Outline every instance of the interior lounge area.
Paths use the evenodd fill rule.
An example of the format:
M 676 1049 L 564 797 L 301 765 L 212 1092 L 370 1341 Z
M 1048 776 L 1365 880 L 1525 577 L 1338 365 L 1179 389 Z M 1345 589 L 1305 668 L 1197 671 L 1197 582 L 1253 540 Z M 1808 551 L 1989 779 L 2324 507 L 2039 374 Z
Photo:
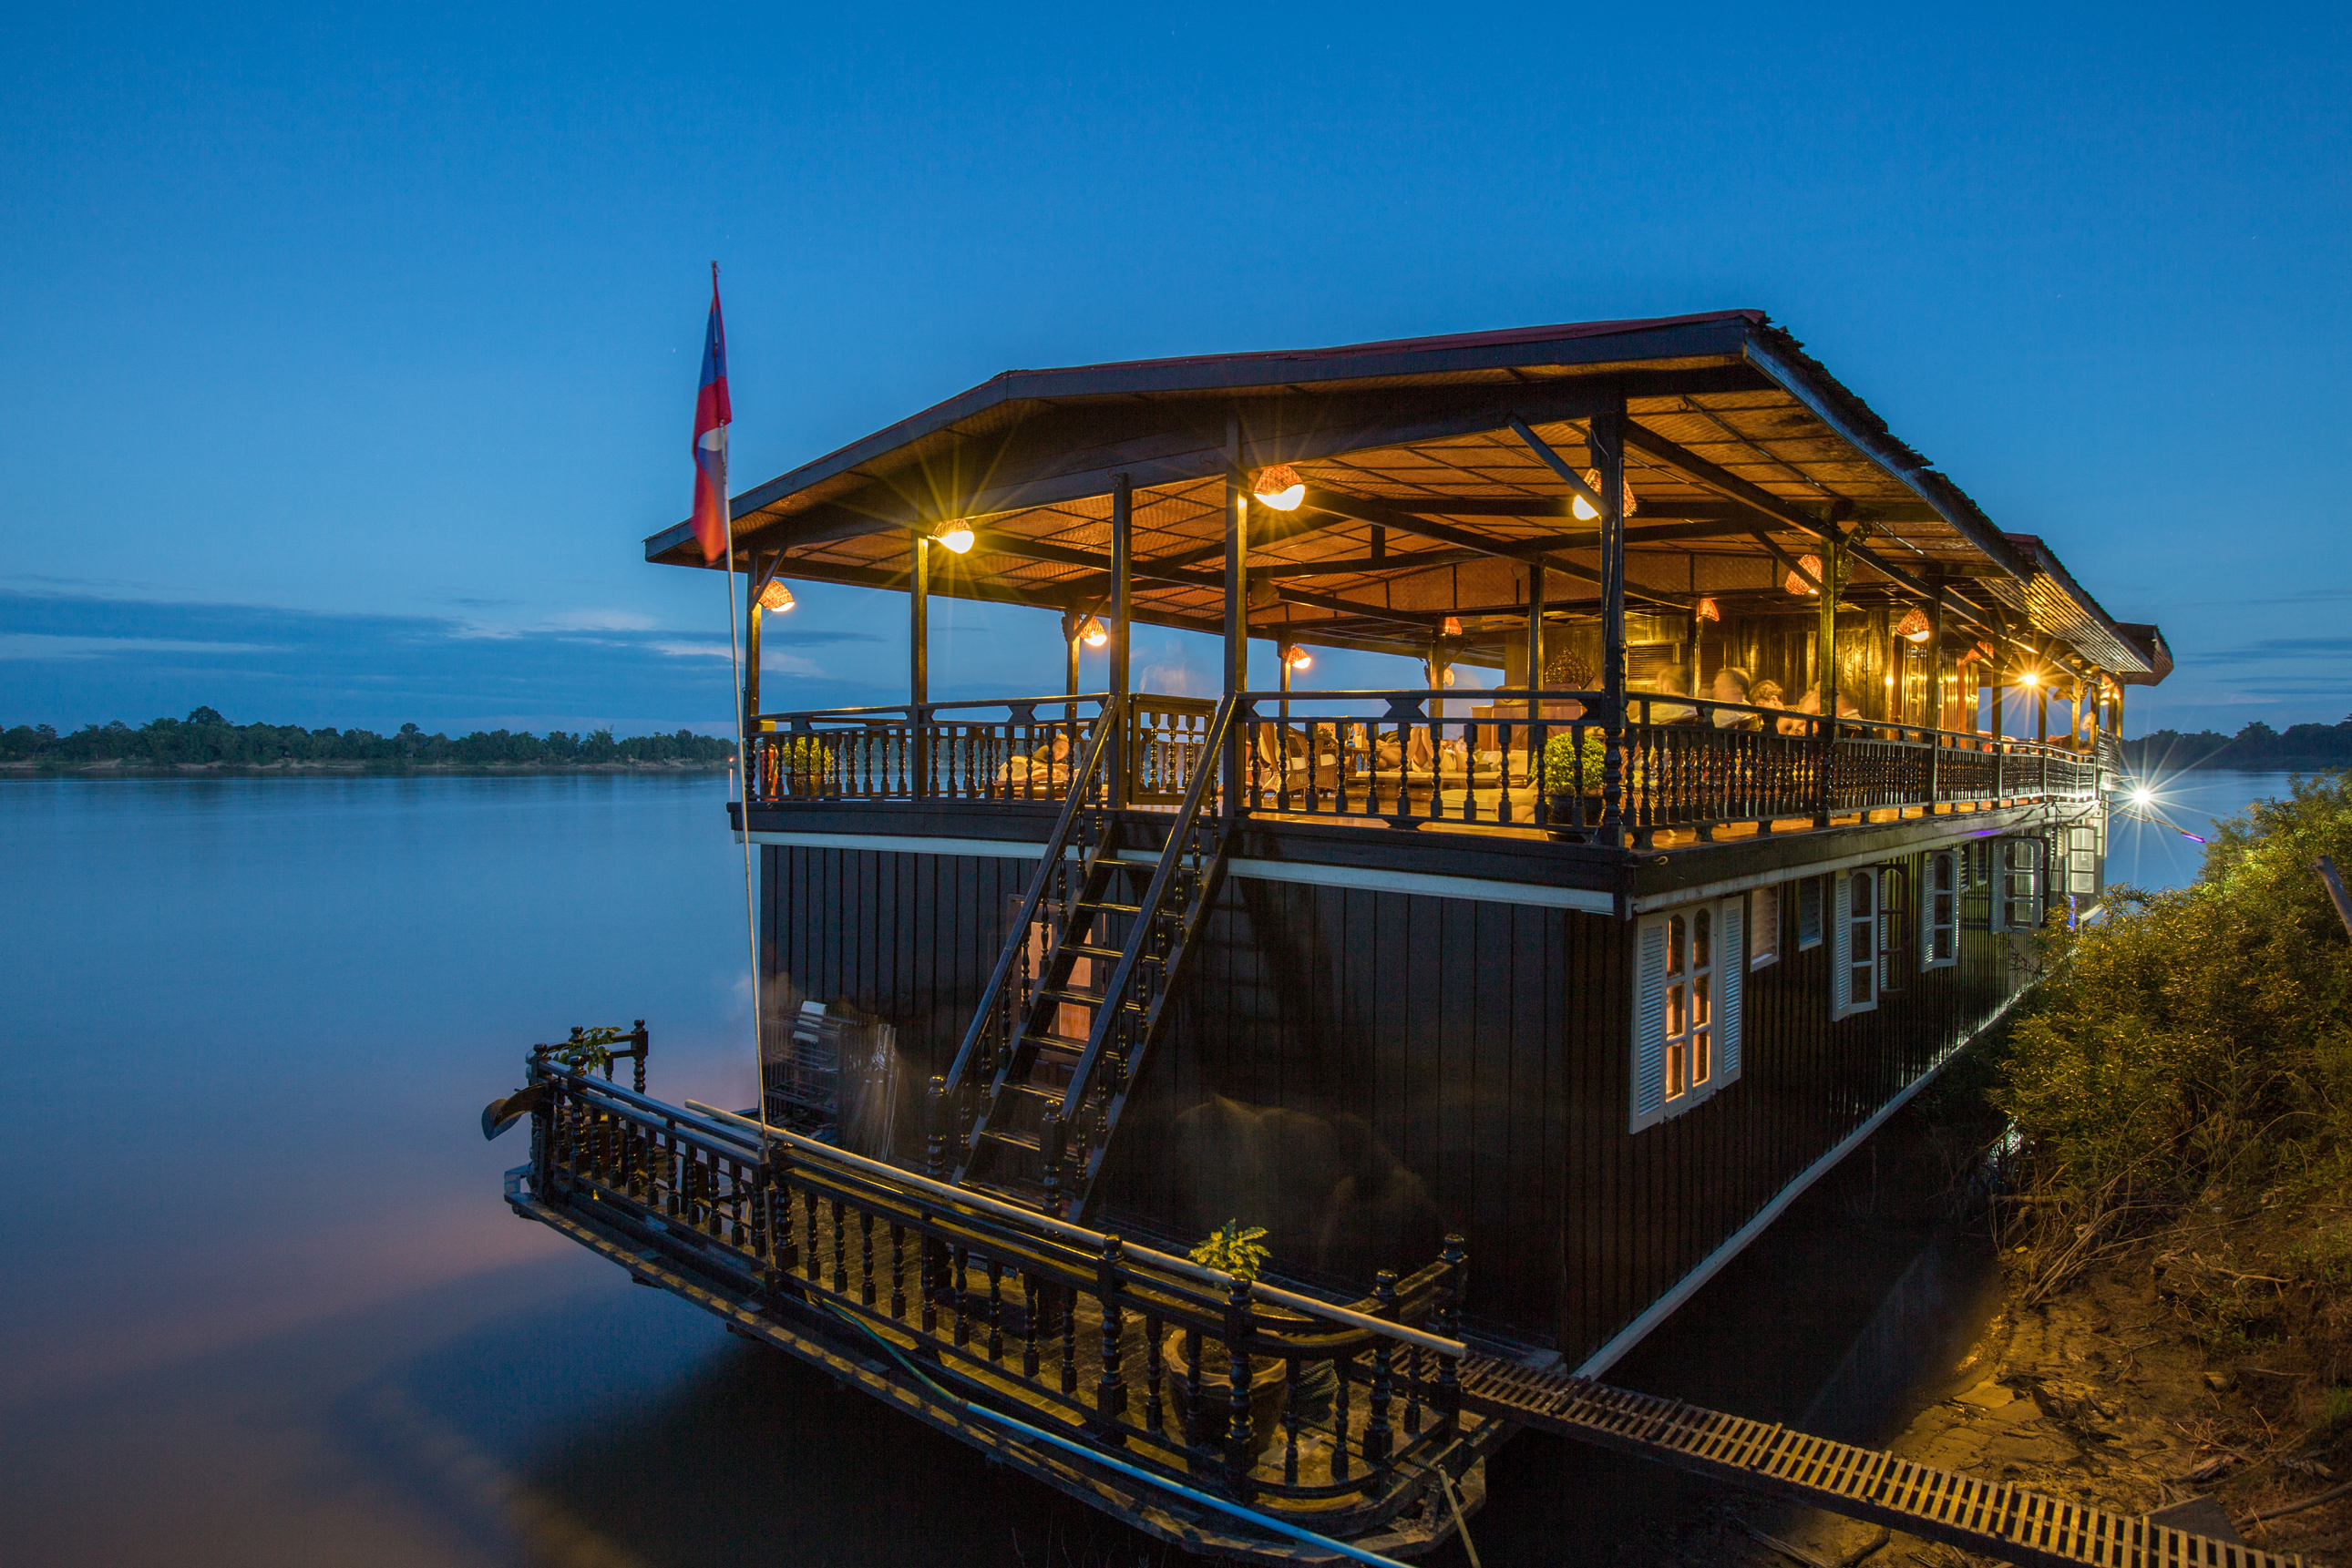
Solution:
M 2038 536 L 2004 532 L 1760 313 L 1738 311 L 1278 353 L 1012 372 L 735 498 L 735 568 L 748 574 L 747 797 L 753 810 L 919 805 L 1052 811 L 1078 789 L 1118 809 L 1173 809 L 1199 781 L 1216 813 L 1386 831 L 1454 830 L 1637 850 L 2096 793 L 2130 686 L 2161 680 L 2171 661 L 2156 627 L 2115 622 Z M 793 582 L 829 582 L 904 593 L 910 650 L 907 702 L 884 708 L 772 711 L 760 700 L 761 622 L 790 609 Z M 935 597 L 1030 607 L 1067 651 L 1066 690 L 1007 702 L 932 702 L 928 617 Z M 1220 690 L 1181 695 L 1134 690 L 1128 648 L 1137 626 L 1178 628 L 1219 639 Z M 1343 649 L 1402 656 L 1417 678 L 1390 690 L 1334 690 L 1316 685 L 1318 656 Z M 650 560 L 703 566 L 688 532 L 675 528 L 646 541 Z M 1080 649 L 1107 654 L 1107 689 L 1078 691 Z M 1274 655 L 1275 685 L 1251 688 L 1251 640 Z

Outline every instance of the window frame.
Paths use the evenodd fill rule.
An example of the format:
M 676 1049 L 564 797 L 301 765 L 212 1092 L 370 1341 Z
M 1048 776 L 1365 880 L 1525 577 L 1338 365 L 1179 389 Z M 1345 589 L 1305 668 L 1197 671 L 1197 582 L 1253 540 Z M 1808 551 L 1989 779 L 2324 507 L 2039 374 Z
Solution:
M 1720 1092 L 1741 1076 L 1745 1021 L 1748 897 L 1738 894 L 1644 914 L 1634 928 L 1631 1015 L 1629 1132 L 1636 1132 L 1694 1109 Z M 1698 938 L 1704 920 L 1707 944 L 1702 963 Z M 1675 1047 L 1680 1044 L 1680 1082 L 1675 1077 Z M 1693 1073 L 1704 1054 L 1705 1077 Z M 1678 939 L 1680 953 L 1667 950 Z
M 1800 880 L 1797 914 L 1797 951 L 1803 952 L 1822 946 L 1825 939 L 1828 913 L 1829 895 L 1825 883 L 1832 879 L 1822 876 L 1811 876 Z M 1807 935 L 1808 904 L 1811 919 L 1811 933 Z
M 1990 857 L 1993 863 L 1990 882 L 1991 928 L 2000 933 L 2026 934 L 2039 931 L 2047 917 L 2050 874 L 2049 845 L 2039 835 L 2011 835 L 1995 841 L 1999 849 Z M 2016 906 L 2021 901 L 2017 892 L 2019 876 L 2026 878 L 2031 890 L 2022 899 L 2031 908 L 2021 918 Z M 2026 866 L 2017 865 L 2020 850 L 2025 851 Z
M 1853 867 L 1832 874 L 1829 906 L 1832 1019 L 1835 1020 L 1876 1009 L 1880 956 L 1879 873 L 1881 866 Z M 1867 889 L 1867 909 L 1857 914 L 1854 894 L 1857 888 Z M 1856 996 L 1855 979 L 1867 976 L 1866 996 Z
M 1958 966 L 1959 947 L 1959 906 L 1966 855 L 1962 850 L 1947 849 L 1928 852 L 1924 858 L 1919 899 L 1919 941 L 1920 968 L 1923 973 Z M 1944 938 L 1944 951 L 1938 956 L 1938 937 Z M 1938 887 L 1939 873 L 1945 885 Z
M 1747 968 L 1751 972 L 1779 963 L 1782 932 L 1780 883 L 1769 883 L 1748 890 L 1745 937 L 1748 947 Z

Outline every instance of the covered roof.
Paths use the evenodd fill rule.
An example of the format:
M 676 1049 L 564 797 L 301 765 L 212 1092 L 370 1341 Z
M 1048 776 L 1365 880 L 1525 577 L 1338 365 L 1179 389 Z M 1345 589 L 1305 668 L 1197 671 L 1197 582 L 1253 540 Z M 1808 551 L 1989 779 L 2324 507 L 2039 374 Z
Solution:
M 979 538 L 968 556 L 933 555 L 932 592 L 1059 609 L 1098 610 L 1107 592 L 1113 476 L 1133 485 L 1135 618 L 1212 632 L 1223 622 L 1222 515 L 1228 474 L 1287 463 L 1309 486 L 1297 511 L 1254 513 L 1253 633 L 1340 645 L 1415 650 L 1451 615 L 1472 647 L 1523 621 L 1528 562 L 1547 564 L 1546 601 L 1569 609 L 1598 598 L 1598 532 L 1570 515 L 1569 488 L 1528 435 L 1579 471 L 1591 464 L 1584 421 L 1622 395 L 1627 413 L 1628 598 L 1673 607 L 1742 595 L 1784 609 L 1786 571 L 1832 528 L 1858 528 L 1852 593 L 1914 598 L 1942 585 L 1962 614 L 2021 616 L 2110 671 L 2153 674 L 2152 664 L 2032 537 L 2007 535 L 1759 311 L 1736 310 L 1650 319 L 1570 324 L 1343 346 L 1010 371 L 735 497 L 739 549 L 784 552 L 782 576 L 903 589 L 915 537 L 950 518 L 969 519 Z M 682 523 L 646 540 L 649 560 L 701 565 L 690 528 Z

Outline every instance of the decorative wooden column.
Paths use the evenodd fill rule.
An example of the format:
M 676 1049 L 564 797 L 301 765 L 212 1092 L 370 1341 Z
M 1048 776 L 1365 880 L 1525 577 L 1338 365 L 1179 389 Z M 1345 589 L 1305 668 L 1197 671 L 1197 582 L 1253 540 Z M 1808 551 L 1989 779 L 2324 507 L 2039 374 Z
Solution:
M 1935 585 L 1927 614 L 1929 622 L 1927 719 L 1927 727 L 1935 733 L 1948 729 L 1943 684 L 1946 591 L 1941 582 Z M 1941 757 L 1944 744 L 1940 732 L 1930 736 L 1927 815 L 1936 815 L 1941 792 Z
M 1818 737 L 1817 799 L 1814 818 L 1816 827 L 1827 827 L 1831 817 L 1832 786 L 1837 732 L 1836 722 L 1839 690 L 1836 625 L 1838 600 L 1846 578 L 1845 532 L 1833 522 L 1827 527 L 1823 540 L 1820 601 L 1817 625 L 1817 686 L 1821 716 Z
M 1527 685 L 1532 693 L 1543 689 L 1546 657 L 1543 620 L 1545 608 L 1546 571 L 1540 559 L 1528 566 L 1528 643 Z M 1529 697 L 1528 719 L 1531 727 L 1540 725 L 1543 716 L 1540 698 Z M 1540 758 L 1530 751 L 1530 773 L 1537 779 L 1540 796 Z M 1533 747 L 1536 738 L 1531 730 L 1528 741 Z
M 1614 848 L 1623 845 L 1624 792 L 1623 748 L 1626 720 L 1625 534 L 1622 512 L 1625 413 L 1622 395 L 1588 421 L 1588 454 L 1599 476 L 1600 545 L 1601 587 L 1604 761 L 1599 842 Z
M 1118 473 L 1112 478 L 1112 570 L 1111 604 L 1113 619 L 1108 685 L 1118 721 L 1111 740 L 1114 750 L 1110 780 L 1110 802 L 1115 808 L 1126 806 L 1130 797 L 1131 760 L 1128 753 L 1138 730 L 1128 710 L 1130 675 L 1132 501 L 1130 476 Z
M 1230 699 L 1246 690 L 1248 611 L 1248 585 L 1246 569 L 1249 495 L 1246 476 L 1242 472 L 1240 423 L 1237 416 L 1229 416 L 1226 449 L 1227 464 L 1224 507 L 1224 630 L 1223 692 Z M 1225 814 L 1230 818 L 1240 811 L 1244 784 L 1244 726 L 1236 721 L 1230 728 L 1224 747 L 1223 779 Z
M 745 612 L 745 658 L 742 674 L 742 730 L 746 737 L 759 731 L 761 651 L 764 612 L 759 599 L 764 588 L 760 557 L 754 552 L 749 563 L 746 580 L 752 585 Z
M 930 538 L 919 530 L 912 538 L 909 584 L 909 706 L 908 780 L 911 790 L 919 796 L 928 794 L 929 752 L 925 708 L 928 702 L 928 606 Z

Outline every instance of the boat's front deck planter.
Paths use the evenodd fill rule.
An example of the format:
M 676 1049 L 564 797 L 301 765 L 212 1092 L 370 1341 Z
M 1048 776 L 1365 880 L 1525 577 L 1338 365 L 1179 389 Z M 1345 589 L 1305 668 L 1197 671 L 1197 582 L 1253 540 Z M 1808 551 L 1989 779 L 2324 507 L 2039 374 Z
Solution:
M 781 1347 L 1139 1527 L 1193 1548 L 1274 1559 L 1328 1558 L 1330 1553 L 1255 1527 L 1250 1513 L 1387 1552 L 1419 1551 L 1454 1528 L 1450 1482 L 1465 1510 L 1484 1495 L 1479 1462 L 1507 1428 L 1461 1409 L 1458 1318 L 1468 1267 L 1458 1248 L 1403 1281 L 1383 1275 L 1372 1296 L 1346 1308 L 1278 1291 L 813 1144 L 573 1074 L 540 1060 L 531 1164 L 509 1175 L 509 1204 L 725 1320 L 731 1331 Z M 1012 1430 L 1003 1416 L 1060 1436 L 1080 1451 L 1053 1448 Z M 1190 1500 L 1133 1472 L 1223 1500 L 1229 1510 Z

